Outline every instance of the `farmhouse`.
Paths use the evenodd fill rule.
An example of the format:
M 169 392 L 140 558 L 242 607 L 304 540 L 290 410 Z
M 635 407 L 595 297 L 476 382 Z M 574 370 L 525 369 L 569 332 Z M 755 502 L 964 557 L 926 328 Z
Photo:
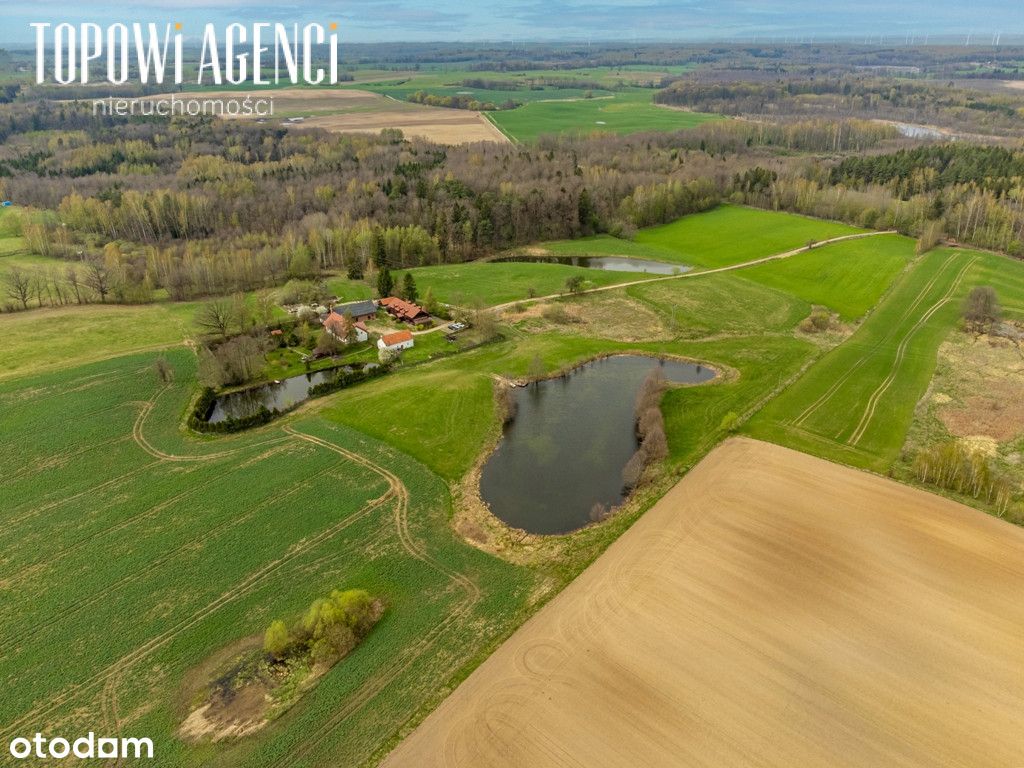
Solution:
M 387 334 L 378 339 L 377 345 L 380 350 L 399 351 L 413 347 L 415 342 L 412 333 L 408 331 L 398 331 L 393 333 Z
M 375 304 L 372 300 L 369 299 L 336 305 L 331 312 L 339 316 L 350 315 L 354 321 L 363 321 L 372 319 L 376 316 L 377 308 Z
M 347 317 L 332 312 L 324 322 L 324 327 L 334 338 L 343 343 L 347 343 L 351 338 L 358 342 L 365 342 L 368 338 L 368 329 L 362 321 L 351 320 Z
M 400 321 L 407 322 L 413 324 L 423 323 L 430 320 L 430 316 L 428 312 L 420 306 L 396 297 L 389 297 L 380 299 L 380 304 L 387 312 Z

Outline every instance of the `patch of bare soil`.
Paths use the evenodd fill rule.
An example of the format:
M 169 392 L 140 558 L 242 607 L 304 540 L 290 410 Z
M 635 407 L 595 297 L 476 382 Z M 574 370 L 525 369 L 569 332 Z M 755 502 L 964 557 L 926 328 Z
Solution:
M 963 438 L 986 437 L 999 444 L 1013 440 L 1024 434 L 1024 356 L 1011 341 L 997 337 L 983 336 L 976 338 L 961 333 L 941 346 L 939 354 L 941 363 L 947 367 L 941 386 L 950 391 L 941 391 L 934 396 L 937 404 L 941 395 L 947 399 L 937 410 L 938 417 L 952 435 Z
M 506 311 L 505 317 L 508 321 L 521 324 L 524 329 L 537 332 L 554 331 L 627 342 L 635 342 L 672 339 L 673 335 L 657 312 L 628 296 L 609 293 L 587 295 L 568 301 L 525 305 L 520 312 L 514 307 Z
M 964 766 L 998 768 L 1020 764 L 1024 746 L 1024 656 L 1020 652 L 1024 615 L 1019 586 L 1024 578 L 1024 530 L 950 500 L 774 445 L 734 438 L 712 452 L 585 571 L 512 636 L 384 761 L 385 768 L 579 768 L 805 766 L 864 768 L 883 766 Z

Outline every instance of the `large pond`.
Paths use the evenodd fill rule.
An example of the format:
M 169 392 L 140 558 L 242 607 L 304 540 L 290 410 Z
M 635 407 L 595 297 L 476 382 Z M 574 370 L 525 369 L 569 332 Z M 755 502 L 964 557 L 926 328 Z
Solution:
M 495 515 L 513 527 L 537 534 L 562 534 L 592 523 L 592 510 L 599 504 L 609 508 L 619 505 L 626 496 L 621 473 L 638 446 L 635 430 L 635 398 L 644 380 L 655 367 L 660 367 L 669 382 L 694 384 L 709 381 L 716 373 L 706 366 L 678 361 L 663 361 L 639 355 L 620 355 L 590 362 L 561 377 L 531 384 L 513 391 L 519 409 L 493 454 L 483 468 L 480 484 L 481 495 Z
M 307 399 L 312 388 L 318 384 L 331 381 L 341 372 L 351 373 L 362 366 L 345 366 L 292 377 L 283 380 L 222 395 L 215 400 L 207 419 L 211 423 L 217 423 L 231 418 L 240 419 L 255 415 L 264 407 L 270 410 L 286 410 Z M 366 369 L 377 368 L 377 363 L 368 363 Z
M 685 265 L 668 263 L 650 260 L 613 256 L 546 256 L 540 257 L 518 256 L 510 256 L 497 259 L 496 262 L 518 262 L 553 263 L 609 271 L 643 273 L 663 275 L 681 274 L 690 271 L 691 268 Z

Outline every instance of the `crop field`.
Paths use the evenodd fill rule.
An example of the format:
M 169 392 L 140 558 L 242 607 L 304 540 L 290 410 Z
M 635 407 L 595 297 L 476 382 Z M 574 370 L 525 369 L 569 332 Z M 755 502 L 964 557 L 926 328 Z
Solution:
M 439 97 L 462 97 L 498 105 L 511 101 L 521 104 L 517 108 L 488 111 L 483 115 L 505 135 L 517 142 L 528 143 L 545 134 L 632 133 L 646 131 L 675 131 L 695 126 L 720 116 L 670 109 L 655 105 L 651 86 L 666 75 L 683 73 L 688 67 L 659 67 L 594 68 L 575 70 L 532 70 L 522 73 L 439 69 L 408 73 L 374 82 L 361 82 L 358 88 L 405 102 L 412 93 L 420 92 Z
M 519 615 L 532 575 L 461 544 L 446 528 L 448 497 L 442 481 L 409 458 L 340 426 L 303 416 L 239 437 L 208 441 L 183 440 L 176 425 L 194 389 L 192 353 L 182 349 L 168 356 L 176 372 L 173 385 L 159 383 L 149 355 L 137 355 L 0 385 L 0 425 L 6 438 L 0 448 L 0 472 L 5 476 L 0 608 L 6 643 L 1 674 L 6 693 L 0 706 L 4 737 L 35 730 L 152 736 L 160 746 L 159 763 L 170 766 L 293 766 L 362 763 L 391 742 L 404 722 L 437 696 L 447 680 Z M 338 586 L 357 585 L 385 598 L 388 613 L 369 638 L 293 710 L 268 726 L 262 737 L 228 747 L 190 746 L 172 736 L 187 707 L 180 687 L 189 670 L 226 645 L 261 632 L 272 617 L 297 614 L 315 596 Z
M 162 302 L 148 305 L 120 306 L 96 304 L 13 313 L 0 317 L 0 328 L 4 334 L 4 354 L 0 362 L 0 380 L 56 368 L 60 368 L 134 352 L 166 348 L 181 344 L 195 333 L 193 322 L 198 304 Z
M 673 131 L 687 129 L 720 117 L 714 115 L 670 109 L 653 104 L 649 89 L 626 89 L 608 95 L 589 98 L 564 98 L 541 101 L 531 101 L 516 109 L 489 112 L 485 115 L 508 136 L 517 142 L 531 142 L 546 134 L 578 134 L 609 133 L 624 134 L 648 131 Z
M 572 766 L 799 766 L 965 765 L 996 768 L 1015 764 L 1023 750 L 1024 662 L 1018 650 L 1024 615 L 1017 584 L 1024 575 L 1024 531 L 946 499 L 776 446 L 738 438 L 714 450 L 584 573 L 511 637 L 385 760 L 384 767 L 557 768 Z
M 970 251 L 936 249 L 925 255 L 899 279 L 890 293 L 850 339 L 830 352 L 808 370 L 806 374 L 757 415 L 749 426 L 751 434 L 861 467 L 884 471 L 896 458 L 912 418 L 913 408 L 931 380 L 937 347 L 956 322 L 962 300 L 972 282 L 970 272 L 980 256 Z
M 265 120 L 284 122 L 291 128 L 317 127 L 338 133 L 367 132 L 376 133 L 385 128 L 401 129 L 407 137 L 418 137 L 444 144 L 457 144 L 481 141 L 506 141 L 505 136 L 478 112 L 433 107 L 392 99 L 368 91 L 347 89 L 287 88 L 261 90 L 256 96 L 274 99 L 274 114 Z M 215 99 L 237 98 L 238 91 L 197 91 L 190 98 Z M 149 97 L 156 101 L 169 99 L 169 94 Z M 301 122 L 287 123 L 291 118 L 302 118 Z M 261 119 L 253 116 L 226 119 Z

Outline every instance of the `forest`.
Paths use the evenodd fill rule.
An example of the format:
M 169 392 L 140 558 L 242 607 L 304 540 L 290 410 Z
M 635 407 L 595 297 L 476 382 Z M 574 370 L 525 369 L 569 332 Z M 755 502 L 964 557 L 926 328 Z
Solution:
M 345 135 L 207 118 L 123 118 L 93 115 L 85 103 L 20 100 L 0 106 L 0 196 L 18 203 L 4 226 L 18 230 L 30 252 L 66 260 L 66 266 L 7 270 L 3 309 L 91 302 L 148 302 L 158 290 L 175 300 L 261 289 L 334 271 L 369 280 L 383 266 L 394 269 L 464 261 L 534 242 L 606 233 L 629 238 L 638 229 L 729 202 L 802 213 L 880 229 L 895 229 L 932 243 L 948 238 L 1021 256 L 1024 231 L 1024 157 L 1009 147 L 908 139 L 892 125 L 870 119 L 822 117 L 714 121 L 677 133 L 543 137 L 530 146 L 487 144 L 444 146 L 404 138 L 399 131 Z M 849 82 L 729 85 L 674 81 L 655 98 L 728 111 L 719 99 L 733 100 L 733 113 L 767 94 L 784 99 L 809 94 L 864 100 L 872 93 Z M 918 86 L 900 86 L 898 99 L 917 97 Z

